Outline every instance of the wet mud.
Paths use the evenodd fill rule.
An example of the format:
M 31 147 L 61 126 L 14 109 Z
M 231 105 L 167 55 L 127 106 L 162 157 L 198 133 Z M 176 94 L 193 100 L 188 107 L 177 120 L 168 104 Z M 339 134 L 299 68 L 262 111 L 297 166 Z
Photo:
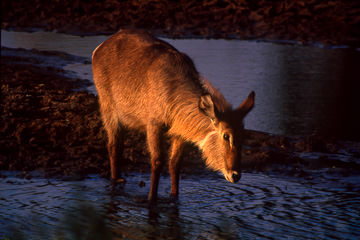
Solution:
M 360 46 L 359 16 L 360 6 L 357 0 L 346 1 L 335 0 L 331 1 L 316 0 L 302 1 L 272 1 L 268 0 L 256 1 L 245 0 L 239 1 L 222 0 L 204 1 L 167 1 L 163 0 L 149 1 L 118 1 L 114 0 L 106 1 L 46 1 L 38 0 L 29 2 L 30 1 L 2 1 L 2 28 L 22 30 L 36 28 L 83 34 L 93 33 L 97 34 L 106 33 L 113 33 L 124 27 L 131 27 L 148 29 L 158 34 L 163 34 L 169 37 L 197 37 L 284 40 L 305 44 L 317 42 L 340 45 Z
M 109 164 L 106 146 L 106 134 L 103 129 L 100 117 L 97 98 L 94 94 L 78 90 L 91 84 L 85 80 L 72 78 L 60 67 L 53 67 L 42 64 L 42 58 L 48 57 L 61 59 L 65 61 L 73 61 L 73 56 L 62 53 L 31 50 L 2 48 L 1 64 L 0 141 L 0 170 L 16 170 L 21 171 L 23 177 L 31 177 L 30 171 L 41 170 L 48 176 L 74 179 L 83 177 L 89 174 L 96 173 L 104 177 L 109 178 Z M 316 177 L 315 171 L 345 175 L 360 173 L 360 143 L 331 139 L 316 135 L 297 137 L 278 136 L 256 131 L 248 130 L 243 150 L 243 161 L 244 171 L 273 172 L 312 179 Z M 150 165 L 144 135 L 130 130 L 126 137 L 124 156 L 125 162 L 123 168 L 127 171 L 148 172 Z M 204 171 L 205 167 L 199 152 L 194 146 L 188 145 L 183 156 L 182 172 L 193 173 Z

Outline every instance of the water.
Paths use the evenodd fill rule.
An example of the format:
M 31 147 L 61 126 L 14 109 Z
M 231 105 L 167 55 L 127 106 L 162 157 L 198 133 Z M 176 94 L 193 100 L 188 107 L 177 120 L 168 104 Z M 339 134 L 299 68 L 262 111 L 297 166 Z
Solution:
M 170 202 L 168 196 L 170 192 L 170 180 L 168 175 L 162 176 L 159 188 L 160 198 L 157 205 L 149 208 L 146 200 L 150 184 L 150 174 L 130 173 L 125 186 L 113 189 L 108 180 L 92 175 L 80 181 L 46 178 L 37 173 L 32 173 L 32 177 L 24 178 L 17 172 L 0 172 L 0 238 L 37 239 L 77 239 L 76 236 L 100 234 L 98 238 L 104 239 L 110 233 L 119 239 L 358 239 L 360 235 L 360 177 L 354 173 L 337 171 L 335 175 L 330 169 L 308 170 L 316 177 L 307 179 L 260 173 L 244 173 L 240 183 L 231 184 L 214 173 L 191 174 L 183 175 L 180 181 L 180 196 L 178 202 Z M 199 71 L 224 93 L 227 99 L 236 106 L 244 99 L 251 90 L 256 90 L 256 107 L 247 118 L 246 127 L 273 133 L 289 135 L 309 134 L 315 131 L 339 137 L 359 139 L 358 93 L 359 51 L 351 49 L 329 49 L 261 43 L 249 41 L 203 40 L 174 40 L 164 39 L 193 58 Z M 107 36 L 80 37 L 56 33 L 23 33 L 2 31 L 1 45 L 7 47 L 45 50 L 66 52 L 90 60 L 91 51 L 104 40 Z M 91 80 L 91 64 L 82 60 L 59 66 Z M 313 153 L 309 153 L 310 157 L 318 157 Z
M 231 40 L 211 40 L 197 39 L 179 40 L 163 39 L 188 54 L 194 61 L 200 73 L 218 87 L 229 101 L 235 106 L 239 105 L 253 89 L 256 93 L 256 108 L 247 116 L 245 124 L 247 128 L 283 135 L 306 135 L 316 133 L 333 137 L 356 140 L 360 140 L 360 114 L 359 110 L 360 98 L 358 91 L 360 87 L 360 51 L 353 49 L 307 47 L 275 44 L 262 42 Z M 51 32 L 40 32 L 30 33 L 2 31 L 1 45 L 13 48 L 21 47 L 27 49 L 52 50 L 63 51 L 78 56 L 90 58 L 92 51 L 108 36 L 93 36 L 81 37 Z M 66 70 L 75 71 L 79 77 L 91 79 L 91 64 L 71 63 L 64 67 Z M 94 86 L 90 90 L 95 91 Z
M 81 215 L 90 214 L 91 209 L 95 209 L 93 217 L 97 214 L 103 217 L 108 229 L 113 229 L 115 237 L 123 239 L 267 239 L 355 239 L 360 236 L 360 197 L 358 179 L 350 177 L 339 180 L 325 178 L 316 182 L 251 173 L 245 173 L 242 180 L 237 184 L 232 184 L 212 173 L 206 173 L 198 175 L 185 175 L 181 180 L 181 193 L 177 203 L 169 203 L 170 181 L 168 175 L 162 176 L 159 188 L 160 199 L 158 205 L 149 209 L 145 199 L 150 185 L 149 174 L 130 173 L 125 186 L 113 190 L 108 181 L 93 175 L 83 181 L 65 181 L 38 177 L 27 180 L 16 177 L 14 172 L 2 172 L 7 177 L 0 179 L 0 188 L 7 191 L 0 191 L 0 236 L 9 236 L 19 231 L 28 239 L 48 238 L 53 240 L 57 236 L 70 236 L 74 226 L 68 224 L 84 218 L 83 223 L 90 220 Z M 84 204 L 91 207 L 84 212 L 79 211 Z M 146 187 L 140 187 L 138 182 L 144 182 Z M 89 228 L 95 228 L 89 224 Z

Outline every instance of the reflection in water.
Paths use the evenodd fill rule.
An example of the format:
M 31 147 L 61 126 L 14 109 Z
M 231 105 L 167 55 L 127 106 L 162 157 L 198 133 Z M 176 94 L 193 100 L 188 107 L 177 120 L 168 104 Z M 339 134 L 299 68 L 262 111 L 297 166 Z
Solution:
M 360 129 L 356 122 L 360 122 L 360 116 L 355 106 L 360 103 L 359 95 L 354 90 L 360 87 L 359 82 L 357 78 L 359 69 L 356 65 L 360 62 L 360 53 L 349 50 L 328 50 L 313 48 L 292 48 L 285 51 L 278 50 L 282 63 L 278 68 L 282 75 L 278 80 L 282 80 L 276 85 L 280 86 L 279 97 L 283 99 L 282 106 L 278 108 L 282 116 L 280 123 L 285 132 L 292 134 L 298 134 L 298 129 L 308 129 L 305 133 L 310 134 L 309 130 L 327 136 L 335 136 L 347 138 L 359 139 Z
M 256 108 L 245 118 L 245 124 L 247 128 L 284 135 L 300 135 L 318 133 L 342 138 L 360 140 L 360 115 L 358 108 L 360 101 L 358 91 L 360 89 L 359 74 L 360 51 L 352 49 L 325 49 L 310 47 L 293 46 L 251 41 L 190 39 L 179 40 L 163 39 L 191 57 L 201 74 L 213 82 L 224 94 L 227 99 L 235 106 L 241 103 L 253 89 L 256 93 Z M 70 35 L 47 32 L 25 33 L 2 31 L 1 45 L 10 47 L 36 48 L 42 50 L 56 50 L 90 58 L 92 52 L 98 44 L 105 40 L 106 36 L 79 37 Z M 78 72 L 80 77 L 91 79 L 91 65 L 71 64 L 64 69 Z
M 184 175 L 181 184 L 181 192 L 178 202 L 170 202 L 168 195 L 170 191 L 170 177 L 165 175 L 160 183 L 159 194 L 160 198 L 157 204 L 149 208 L 146 200 L 149 184 L 149 174 L 129 174 L 126 185 L 113 189 L 109 181 L 93 176 L 81 181 L 63 181 L 52 179 L 34 178 L 29 180 L 16 178 L 12 173 L 2 173 L 8 177 L 0 179 L 1 190 L 0 196 L 0 237 L 10 236 L 12 232 L 11 226 L 19 230 L 29 239 L 49 238 L 60 234 L 64 236 L 72 235 L 82 227 L 81 233 L 95 231 L 92 227 L 96 226 L 96 231 L 101 231 L 107 235 L 110 228 L 113 236 L 128 239 L 245 239 L 266 238 L 273 239 L 312 239 L 315 235 L 317 239 L 355 239 L 360 233 L 360 199 L 358 177 L 352 176 L 334 179 L 326 178 L 315 181 L 245 173 L 241 182 L 237 184 L 230 184 L 215 174 L 209 173 L 198 175 Z M 139 187 L 139 181 L 145 181 L 146 187 Z

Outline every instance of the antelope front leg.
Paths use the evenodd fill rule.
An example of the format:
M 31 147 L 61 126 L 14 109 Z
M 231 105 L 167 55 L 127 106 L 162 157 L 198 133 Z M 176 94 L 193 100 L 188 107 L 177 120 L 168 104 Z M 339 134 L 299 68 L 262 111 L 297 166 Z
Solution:
M 163 163 L 163 154 L 161 150 L 161 125 L 156 124 L 152 123 L 147 126 L 147 141 L 149 152 L 150 152 L 151 162 L 152 175 L 151 176 L 151 184 L 150 191 L 148 196 L 148 200 L 151 202 L 155 202 L 157 198 L 158 187 L 160 175 L 162 169 Z
M 120 176 L 119 171 L 119 166 L 123 165 L 122 161 L 123 143 L 123 133 L 120 129 L 112 131 L 108 131 L 108 152 L 110 160 L 111 176 L 111 178 L 114 183 L 118 180 Z
M 178 197 L 179 191 L 179 178 L 180 172 L 181 154 L 183 150 L 184 145 L 184 141 L 180 138 L 173 138 L 172 141 L 170 150 L 169 169 L 170 174 L 171 178 L 171 193 L 170 197 L 174 199 Z

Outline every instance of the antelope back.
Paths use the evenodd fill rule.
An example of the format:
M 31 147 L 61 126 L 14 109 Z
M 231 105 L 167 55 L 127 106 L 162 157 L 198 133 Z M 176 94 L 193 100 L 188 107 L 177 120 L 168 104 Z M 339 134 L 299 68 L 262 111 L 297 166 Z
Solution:
M 191 59 L 184 54 L 179 52 L 170 45 L 163 41 L 155 38 L 146 32 L 127 30 L 121 30 L 103 43 L 93 53 L 93 70 L 94 80 L 98 93 L 103 116 L 105 115 L 105 121 L 117 122 L 118 120 L 125 125 L 132 128 L 143 129 L 150 120 L 155 119 L 166 124 L 171 124 L 172 111 L 185 104 L 191 102 L 197 107 L 199 98 L 203 90 L 200 83 L 199 76 Z

